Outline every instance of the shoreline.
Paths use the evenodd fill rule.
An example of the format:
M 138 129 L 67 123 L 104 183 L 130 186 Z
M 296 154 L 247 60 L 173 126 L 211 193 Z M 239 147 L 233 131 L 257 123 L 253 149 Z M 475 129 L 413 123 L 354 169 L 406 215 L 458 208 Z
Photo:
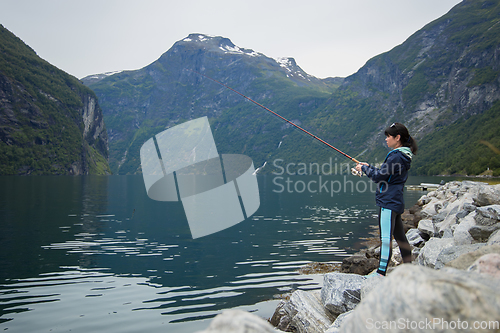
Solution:
M 412 247 L 413 263 L 402 265 L 399 250 L 393 239 L 393 254 L 386 278 L 378 276 L 367 278 L 366 275 L 378 267 L 379 236 L 367 237 L 361 243 L 364 247 L 338 264 L 314 262 L 299 268 L 297 272 L 303 275 L 315 274 L 323 277 L 323 283 L 320 290 L 296 290 L 282 298 L 274 298 L 280 300 L 272 317 L 268 320 L 240 310 L 227 310 L 214 318 L 208 329 L 201 332 L 214 332 L 210 327 L 241 327 L 241 320 L 245 320 L 245 327 L 256 327 L 245 332 L 288 332 L 311 333 L 368 332 L 372 329 L 366 319 L 387 324 L 397 318 L 405 318 L 407 323 L 438 316 L 449 321 L 458 318 L 467 324 L 480 321 L 494 326 L 491 332 L 500 331 L 500 287 L 498 283 L 500 276 L 500 185 L 490 185 L 483 182 L 466 180 L 448 182 L 434 190 L 423 194 L 415 205 L 405 210 L 402 217 L 407 237 Z

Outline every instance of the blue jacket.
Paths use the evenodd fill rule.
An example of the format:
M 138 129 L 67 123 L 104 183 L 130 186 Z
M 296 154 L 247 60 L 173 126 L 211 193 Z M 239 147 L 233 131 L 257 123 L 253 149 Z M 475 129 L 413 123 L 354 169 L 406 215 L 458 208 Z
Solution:
M 408 176 L 408 171 L 411 165 L 412 155 L 410 148 L 406 147 L 400 147 L 389 152 L 380 168 L 377 168 L 371 165 L 367 166 L 363 165 L 362 168 L 363 172 L 373 181 L 377 183 L 376 200 L 377 206 L 389 209 L 399 214 L 404 212 L 404 200 L 403 196 L 404 186 Z

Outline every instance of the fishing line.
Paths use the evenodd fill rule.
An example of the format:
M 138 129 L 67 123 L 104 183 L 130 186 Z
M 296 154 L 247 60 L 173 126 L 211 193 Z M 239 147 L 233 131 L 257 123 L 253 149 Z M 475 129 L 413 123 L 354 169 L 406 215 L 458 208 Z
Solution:
M 268 108 L 250 98 L 245 95 L 226 85 L 202 73 L 189 69 L 187 70 L 205 77 L 240 95 L 250 101 L 269 112 L 283 120 L 294 126 L 305 133 L 310 136 L 338 152 L 351 160 L 356 163 L 360 163 L 359 161 L 338 149 L 332 145 L 306 130 L 285 118 Z

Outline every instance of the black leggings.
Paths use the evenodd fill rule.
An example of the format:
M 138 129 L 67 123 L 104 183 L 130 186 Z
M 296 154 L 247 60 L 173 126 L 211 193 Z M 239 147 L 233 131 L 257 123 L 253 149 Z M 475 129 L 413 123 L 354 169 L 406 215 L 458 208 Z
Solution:
M 405 235 L 401 215 L 389 209 L 383 208 L 379 208 L 379 223 L 381 246 L 379 266 L 377 272 L 383 275 L 386 275 L 387 268 L 392 255 L 392 235 L 398 244 L 404 263 L 411 262 L 411 247 Z

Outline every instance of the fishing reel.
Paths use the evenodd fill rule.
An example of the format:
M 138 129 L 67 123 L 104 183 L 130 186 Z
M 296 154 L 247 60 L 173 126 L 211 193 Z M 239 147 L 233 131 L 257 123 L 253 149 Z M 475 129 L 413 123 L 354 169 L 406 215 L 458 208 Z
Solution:
M 363 174 L 362 171 L 357 171 L 356 168 L 351 168 L 351 171 L 352 175 L 362 177 Z

